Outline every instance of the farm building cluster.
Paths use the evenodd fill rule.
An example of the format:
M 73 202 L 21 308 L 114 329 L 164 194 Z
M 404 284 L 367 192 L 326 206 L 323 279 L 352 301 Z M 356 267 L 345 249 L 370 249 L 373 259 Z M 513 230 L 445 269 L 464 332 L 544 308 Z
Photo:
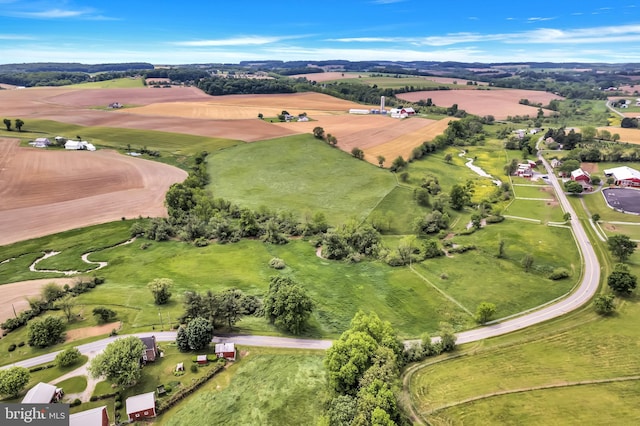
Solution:
M 389 116 L 393 118 L 406 118 L 415 115 L 416 111 L 410 107 L 406 107 L 392 108 L 388 111 L 385 107 L 385 98 L 386 97 L 382 96 L 379 108 L 366 109 L 352 108 L 349 111 L 350 114 L 366 115 L 371 114 L 380 114 Z
M 54 144 L 57 146 L 63 146 L 67 150 L 78 150 L 95 151 L 96 147 L 92 144 L 79 138 L 77 140 L 73 139 L 68 139 L 64 137 L 60 136 L 55 136 L 53 144 L 49 138 L 43 137 L 37 138 L 28 144 L 32 146 L 38 148 L 46 148 Z
M 609 178 L 613 178 L 613 183 L 618 186 L 631 187 L 640 187 L 640 171 L 639 171 L 627 166 L 620 167 L 609 169 L 604 170 L 604 174 Z

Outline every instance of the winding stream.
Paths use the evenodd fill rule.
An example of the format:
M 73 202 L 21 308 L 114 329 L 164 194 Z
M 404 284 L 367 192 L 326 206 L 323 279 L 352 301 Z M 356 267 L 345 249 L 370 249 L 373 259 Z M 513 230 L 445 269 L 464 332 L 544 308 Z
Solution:
M 86 271 L 69 270 L 65 271 L 52 269 L 39 269 L 36 267 L 39 262 L 48 258 L 52 257 L 61 253 L 60 251 L 51 251 L 49 252 L 45 252 L 44 255 L 38 258 L 30 265 L 29 269 L 31 272 L 46 273 L 60 273 L 69 276 L 96 271 L 107 266 L 109 262 L 103 261 L 92 261 L 87 258 L 96 251 L 86 253 L 81 256 L 81 260 L 85 263 L 98 266 L 94 268 Z M 110 248 L 118 247 L 129 244 L 135 241 L 135 237 L 111 247 L 109 247 L 99 250 L 100 251 Z

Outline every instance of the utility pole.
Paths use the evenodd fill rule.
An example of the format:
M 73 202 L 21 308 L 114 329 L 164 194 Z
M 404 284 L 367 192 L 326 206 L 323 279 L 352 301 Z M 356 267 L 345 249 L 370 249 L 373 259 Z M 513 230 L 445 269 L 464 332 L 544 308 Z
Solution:
M 163 326 L 162 315 L 159 310 L 158 313 L 160 318 L 161 326 L 161 331 L 163 330 Z

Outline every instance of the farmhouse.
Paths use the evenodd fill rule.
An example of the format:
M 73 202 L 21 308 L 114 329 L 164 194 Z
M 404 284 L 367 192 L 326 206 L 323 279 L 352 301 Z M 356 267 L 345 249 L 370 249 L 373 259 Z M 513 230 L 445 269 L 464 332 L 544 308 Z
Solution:
M 45 404 L 53 402 L 57 402 L 61 399 L 64 394 L 62 389 L 50 384 L 46 383 L 40 382 L 28 391 L 22 401 L 22 403 L 43 403 Z
M 155 391 L 133 396 L 126 399 L 126 412 L 130 422 L 138 421 L 147 418 L 152 418 L 156 416 L 155 399 Z
M 625 166 L 604 170 L 605 176 L 614 178 L 614 184 L 619 186 L 623 186 L 640 187 L 640 172 L 630 167 Z
M 159 351 L 156 342 L 155 336 L 151 336 L 149 337 L 145 337 L 139 338 L 145 346 L 145 351 L 142 356 L 143 362 L 154 362 L 159 354 Z
M 551 167 L 555 169 L 556 168 L 563 164 L 562 163 L 560 160 L 556 159 L 552 159 L 550 163 Z
M 83 411 L 72 414 L 69 417 L 69 426 L 108 426 L 110 425 L 107 409 L 107 405 Z
M 235 361 L 237 352 L 234 343 L 220 343 L 215 345 L 215 353 L 218 358 L 224 358 L 231 361 Z
M 589 183 L 590 181 L 590 175 L 585 171 L 584 171 L 580 168 L 571 172 L 570 178 L 574 181 L 579 182 Z

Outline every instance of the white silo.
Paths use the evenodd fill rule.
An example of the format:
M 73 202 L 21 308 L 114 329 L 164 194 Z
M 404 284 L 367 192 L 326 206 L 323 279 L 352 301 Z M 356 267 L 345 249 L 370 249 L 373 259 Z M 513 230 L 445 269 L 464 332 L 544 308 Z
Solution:
M 385 110 L 385 97 L 383 96 L 381 96 L 380 107 L 381 112 Z

